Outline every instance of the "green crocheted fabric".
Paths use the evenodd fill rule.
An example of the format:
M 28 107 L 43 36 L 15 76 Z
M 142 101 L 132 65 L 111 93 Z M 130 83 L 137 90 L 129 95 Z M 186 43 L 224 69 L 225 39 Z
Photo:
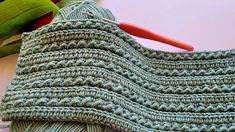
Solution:
M 86 18 L 88 19 L 66 20 L 55 22 L 29 33 L 24 33 L 22 46 L 20 56 L 18 60 L 16 74 L 8 88 L 2 103 L 2 119 L 6 121 L 10 120 L 55 121 L 69 121 L 96 124 L 113 127 L 118 130 L 131 131 L 235 131 L 235 50 L 207 52 L 177 53 L 150 50 L 143 47 L 127 34 L 116 26 L 98 19 Z
M 0 58 L 5 56 L 18 53 L 22 43 L 20 39 L 19 41 L 16 41 L 9 44 L 5 46 L 1 47 L 0 48 Z
M 44 15 L 50 12 L 54 12 L 52 13 L 55 14 L 58 12 L 59 8 L 49 0 L 6 0 L 0 3 L 0 41 L 2 41 L 13 35 L 18 32 L 27 24 L 31 21 Z

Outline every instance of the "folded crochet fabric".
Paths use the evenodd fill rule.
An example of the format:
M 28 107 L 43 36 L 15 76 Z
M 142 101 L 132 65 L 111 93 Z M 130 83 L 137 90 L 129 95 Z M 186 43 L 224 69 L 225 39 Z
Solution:
M 21 46 L 22 42 L 21 40 L 17 40 L 19 41 L 15 41 L 5 46 L 1 47 L 0 48 L 0 58 L 6 56 L 13 54 L 19 53 L 19 50 Z
M 27 24 L 28 24 L 34 20 L 49 13 L 53 13 L 55 15 L 59 10 L 59 8 L 49 0 L 7 0 L 0 2 L 0 45 L 3 45 L 4 42 L 12 36 L 16 34 L 18 34 L 25 30 Z M 19 52 L 20 48 L 19 44 L 16 45 L 18 46 L 13 46 L 13 45 L 5 47 L 0 47 L 0 57 L 2 57 Z
M 42 121 L 48 122 L 40 125 L 37 130 L 44 130 L 57 127 L 50 124 L 50 121 L 59 122 L 56 130 L 62 130 L 66 127 L 68 131 L 72 131 L 74 127 L 80 123 L 83 123 L 79 129 L 80 130 L 85 127 L 84 123 L 91 126 L 89 130 L 98 131 L 102 131 L 104 127 L 110 127 L 118 130 L 131 131 L 235 131 L 235 50 L 207 52 L 177 53 L 150 50 L 143 47 L 125 32 L 121 30 L 115 25 L 102 21 L 98 16 L 107 17 L 110 19 L 114 19 L 112 15 L 108 13 L 108 10 L 94 11 L 97 9 L 102 10 L 89 2 L 83 6 L 72 5 L 75 10 L 88 10 L 96 14 L 98 18 L 82 18 L 72 19 L 73 13 L 71 13 L 60 22 L 57 16 L 57 21 L 32 32 L 23 34 L 23 43 L 17 65 L 16 74 L 8 88 L 2 102 L 2 119 L 6 121 L 13 121 L 17 124 L 21 124 L 22 128 L 18 130 L 28 127 L 31 122 L 38 122 L 30 126 L 34 128 Z M 71 122 L 70 127 L 66 126 L 66 122 Z M 88 9 L 88 5 L 93 8 Z
M 0 41 L 2 41 L 13 35 L 21 30 L 25 25 L 31 21 L 44 15 L 50 12 L 53 12 L 54 15 L 58 12 L 59 8 L 49 0 L 6 0 L 1 2 L 0 3 Z

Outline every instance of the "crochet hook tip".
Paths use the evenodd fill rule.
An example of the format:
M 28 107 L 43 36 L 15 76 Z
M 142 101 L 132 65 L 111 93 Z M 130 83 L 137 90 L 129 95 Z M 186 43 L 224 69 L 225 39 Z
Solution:
M 102 20 L 106 21 L 113 24 L 118 25 L 120 23 L 107 19 L 102 17 Z M 87 12 L 83 12 L 83 14 L 85 14 L 89 16 L 95 16 L 91 13 Z

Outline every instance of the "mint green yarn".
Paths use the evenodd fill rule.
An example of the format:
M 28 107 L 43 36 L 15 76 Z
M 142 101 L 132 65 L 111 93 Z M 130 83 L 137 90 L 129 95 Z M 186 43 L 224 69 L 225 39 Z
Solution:
M 47 132 L 60 132 L 58 131 L 65 132 L 110 132 L 113 130 L 109 127 L 92 124 L 83 123 L 69 122 L 58 122 L 34 121 L 16 121 L 12 123 L 11 128 L 10 127 L 11 132 L 40 132 L 38 131 Z
M 208 52 L 176 53 L 149 50 L 143 47 L 127 34 L 115 25 L 102 21 L 99 17 L 106 16 L 101 12 L 96 14 L 96 18 L 90 18 L 86 16 L 76 16 L 80 19 L 71 19 L 69 15 L 73 14 L 70 10 L 67 17 L 60 17 L 60 13 L 54 22 L 50 24 L 32 32 L 23 34 L 23 42 L 18 60 L 16 74 L 10 84 L 3 99 L 2 107 L 2 119 L 6 121 L 13 119 L 12 130 L 19 130 L 16 128 L 35 130 L 50 130 L 54 129 L 58 130 L 62 129 L 67 131 L 76 129 L 88 131 L 105 130 L 110 131 L 114 128 L 121 131 L 235 131 L 235 50 L 231 50 Z M 87 3 L 91 7 L 96 7 L 95 5 Z M 114 16 L 107 15 L 106 17 L 112 18 Z

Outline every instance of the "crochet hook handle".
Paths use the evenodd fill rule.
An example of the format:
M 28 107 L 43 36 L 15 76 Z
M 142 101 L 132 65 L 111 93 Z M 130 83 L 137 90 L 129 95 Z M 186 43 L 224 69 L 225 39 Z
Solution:
M 141 27 L 133 25 L 134 24 L 130 24 L 123 22 L 118 22 L 120 23 L 104 18 L 102 18 L 103 20 L 117 25 L 119 28 L 132 35 L 139 37 L 156 41 L 168 44 L 169 45 L 183 49 L 190 51 L 193 51 L 194 49 L 194 47 L 190 45 L 183 42 L 182 42 L 165 37 L 150 31 Z M 92 16 L 94 16 L 94 15 L 88 12 L 82 12 L 85 14 Z
M 141 27 L 133 25 L 134 24 L 131 24 L 123 22 L 119 22 L 118 26 L 123 30 L 132 35 L 143 38 L 153 40 L 167 44 L 171 45 L 172 46 L 176 47 L 190 51 L 193 51 L 194 50 L 193 46 L 190 45 L 186 43 L 175 40 L 169 38 L 155 33 Z

